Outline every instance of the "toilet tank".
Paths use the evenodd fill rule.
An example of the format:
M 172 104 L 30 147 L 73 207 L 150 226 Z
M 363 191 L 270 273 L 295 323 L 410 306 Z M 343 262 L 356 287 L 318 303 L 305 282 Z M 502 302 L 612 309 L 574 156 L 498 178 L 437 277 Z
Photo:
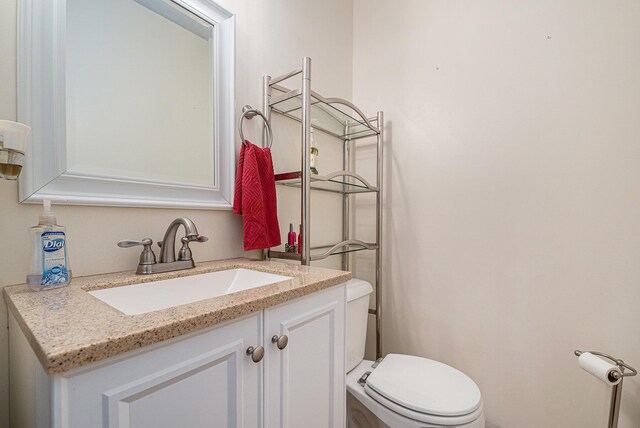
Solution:
M 372 286 L 369 282 L 358 279 L 352 279 L 346 283 L 347 303 L 346 341 L 347 357 L 346 371 L 347 373 L 357 366 L 364 359 L 367 328 L 368 313 L 370 296 L 373 290 Z

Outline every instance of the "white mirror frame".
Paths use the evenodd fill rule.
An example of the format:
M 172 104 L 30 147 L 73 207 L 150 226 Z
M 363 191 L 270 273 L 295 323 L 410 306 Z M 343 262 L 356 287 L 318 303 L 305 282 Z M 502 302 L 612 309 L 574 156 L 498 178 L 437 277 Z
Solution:
M 214 141 L 215 171 L 214 186 L 188 185 L 73 172 L 68 170 L 66 158 L 65 58 L 66 0 L 21 0 L 19 4 L 18 65 L 18 121 L 30 125 L 33 130 L 29 144 L 26 162 L 19 180 L 19 202 L 36 203 L 48 198 L 58 204 L 172 208 L 228 209 L 232 208 L 235 173 L 234 122 L 235 52 L 235 16 L 209 0 L 170 0 L 214 25 L 213 71 L 214 75 Z

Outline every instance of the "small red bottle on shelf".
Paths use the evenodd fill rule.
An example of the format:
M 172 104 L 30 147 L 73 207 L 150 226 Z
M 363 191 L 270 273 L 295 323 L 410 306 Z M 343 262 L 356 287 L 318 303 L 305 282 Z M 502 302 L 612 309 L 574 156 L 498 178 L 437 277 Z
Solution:
M 294 231 L 294 227 L 293 223 L 290 223 L 290 230 L 288 234 L 288 243 L 290 246 L 294 246 L 296 243 L 296 232 Z
M 300 231 L 298 237 L 298 253 L 301 254 L 302 252 L 302 238 L 303 234 L 302 225 L 300 225 Z
M 290 230 L 288 234 L 287 245 L 286 251 L 289 252 L 295 252 L 296 240 L 296 233 L 294 230 L 294 224 L 290 222 Z

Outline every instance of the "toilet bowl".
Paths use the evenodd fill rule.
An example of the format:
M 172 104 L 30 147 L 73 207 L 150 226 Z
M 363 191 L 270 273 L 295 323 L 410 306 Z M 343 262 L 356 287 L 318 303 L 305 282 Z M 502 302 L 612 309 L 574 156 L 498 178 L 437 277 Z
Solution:
M 347 426 L 351 428 L 381 428 L 385 427 L 400 428 L 460 427 L 465 428 L 484 428 L 483 404 L 480 390 L 471 378 L 454 368 L 434 360 L 414 356 L 398 354 L 388 354 L 378 365 L 371 361 L 364 360 L 364 350 L 369 297 L 373 289 L 368 282 L 356 278 L 347 283 Z

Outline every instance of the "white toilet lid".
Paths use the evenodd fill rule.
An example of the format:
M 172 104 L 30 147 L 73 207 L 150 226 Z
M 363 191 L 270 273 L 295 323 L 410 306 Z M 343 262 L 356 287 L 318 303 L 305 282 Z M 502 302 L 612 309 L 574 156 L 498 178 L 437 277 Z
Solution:
M 409 355 L 389 354 L 382 361 L 372 372 L 365 382 L 374 392 L 399 405 L 417 412 L 431 415 L 446 416 L 459 416 L 468 414 L 478 409 L 481 405 L 481 396 L 479 388 L 471 378 L 454 368 L 433 360 Z

